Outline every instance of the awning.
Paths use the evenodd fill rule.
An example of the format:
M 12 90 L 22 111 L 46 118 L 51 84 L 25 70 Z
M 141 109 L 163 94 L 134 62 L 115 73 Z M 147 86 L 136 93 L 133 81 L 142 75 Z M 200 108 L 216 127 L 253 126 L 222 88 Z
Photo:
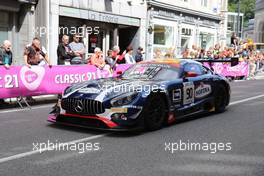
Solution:
M 15 12 L 18 12 L 20 8 L 20 5 L 24 3 L 33 4 L 35 4 L 39 1 L 37 0 L 9 0 L 7 1 L 1 1 L 0 4 L 0 10 Z

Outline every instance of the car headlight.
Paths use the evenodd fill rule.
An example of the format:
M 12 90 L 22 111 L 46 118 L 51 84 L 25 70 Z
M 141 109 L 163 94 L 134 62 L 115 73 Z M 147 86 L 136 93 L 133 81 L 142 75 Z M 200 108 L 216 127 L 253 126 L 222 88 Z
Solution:
M 116 107 L 117 106 L 121 106 L 129 104 L 136 98 L 138 94 L 137 92 L 133 92 L 133 93 L 123 95 L 118 97 L 111 100 L 111 105 Z

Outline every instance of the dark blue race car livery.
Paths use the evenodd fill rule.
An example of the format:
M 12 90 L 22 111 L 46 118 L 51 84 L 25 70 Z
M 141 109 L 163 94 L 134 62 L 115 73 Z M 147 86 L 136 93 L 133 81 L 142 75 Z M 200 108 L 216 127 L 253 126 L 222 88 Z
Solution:
M 143 128 L 149 130 L 155 130 L 159 129 L 164 125 L 174 122 L 183 117 L 208 112 L 223 112 L 229 103 L 230 97 L 230 87 L 226 78 L 222 77 L 200 63 L 192 60 L 184 59 L 170 59 L 166 60 L 145 61 L 132 66 L 118 77 L 101 79 L 75 84 L 65 89 L 61 99 L 49 116 L 48 121 L 63 124 L 84 127 L 117 130 Z

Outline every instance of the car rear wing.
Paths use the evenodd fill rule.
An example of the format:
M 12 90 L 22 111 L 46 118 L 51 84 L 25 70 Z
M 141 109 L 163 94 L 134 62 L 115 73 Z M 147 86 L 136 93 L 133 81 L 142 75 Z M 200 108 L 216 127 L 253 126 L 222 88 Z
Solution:
M 229 62 L 231 63 L 231 67 L 238 65 L 239 61 L 239 58 L 237 57 L 231 57 L 233 58 L 219 59 L 214 60 L 212 59 L 194 59 L 194 60 L 202 63 L 206 62 L 209 63 L 224 62 Z

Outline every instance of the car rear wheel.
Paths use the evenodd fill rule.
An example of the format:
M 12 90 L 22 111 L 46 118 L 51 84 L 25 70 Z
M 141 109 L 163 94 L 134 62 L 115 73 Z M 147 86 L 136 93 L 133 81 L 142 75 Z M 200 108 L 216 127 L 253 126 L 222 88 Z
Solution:
M 228 99 L 227 91 L 225 87 L 223 86 L 225 85 L 218 85 L 215 96 L 215 112 L 220 113 L 225 111 L 226 107 L 227 97 Z
M 145 129 L 151 131 L 160 129 L 164 123 L 166 115 L 166 104 L 164 100 L 161 96 L 157 95 L 150 95 L 146 104 L 144 107 L 144 111 L 143 115 L 144 121 Z

